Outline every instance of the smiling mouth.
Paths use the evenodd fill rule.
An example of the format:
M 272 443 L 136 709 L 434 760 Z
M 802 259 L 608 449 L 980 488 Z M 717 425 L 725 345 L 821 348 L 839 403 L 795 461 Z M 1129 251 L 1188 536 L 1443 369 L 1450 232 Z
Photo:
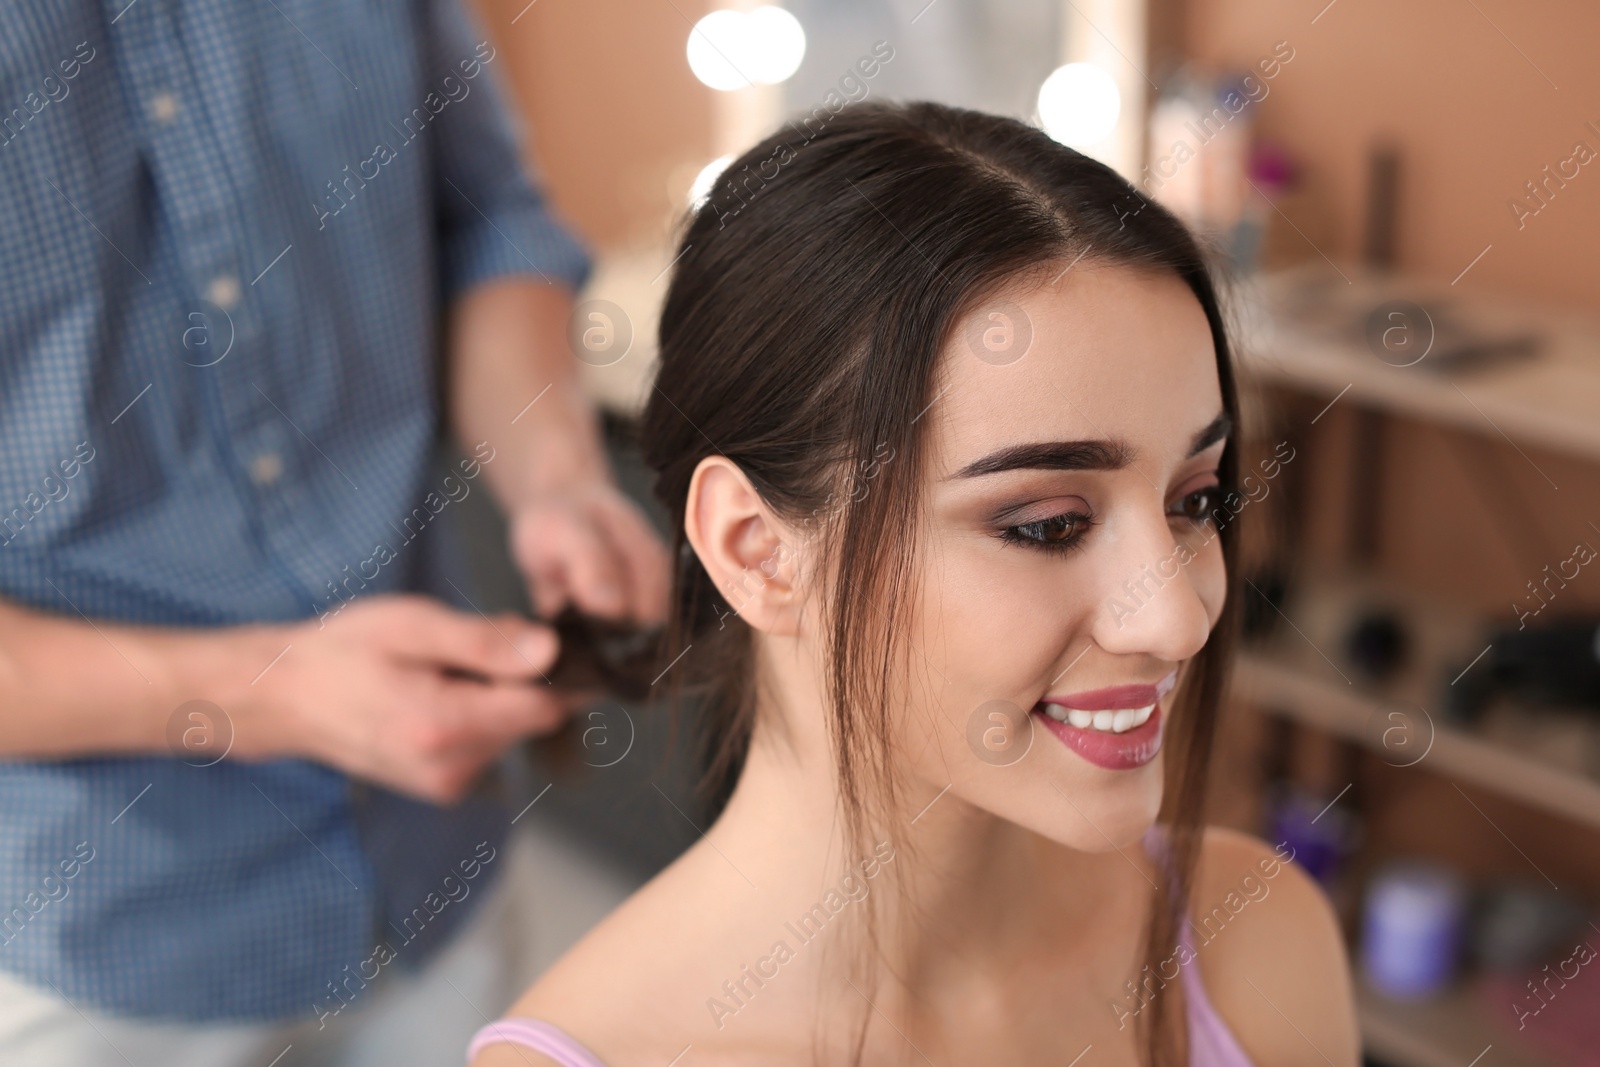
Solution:
M 1155 684 L 1123 685 L 1065 696 L 1044 698 L 1031 710 L 1045 727 L 1076 754 L 1099 767 L 1116 770 L 1134 769 L 1150 762 L 1160 752 L 1163 736 L 1162 700 L 1177 685 L 1176 669 Z
M 1163 718 L 1159 701 L 1147 707 L 1089 712 L 1041 703 L 1032 712 L 1047 729 L 1080 757 L 1101 768 L 1113 770 L 1129 770 L 1147 765 L 1160 752 L 1163 738 Z M 1118 731 L 1116 723 L 1117 716 L 1136 717 L 1138 721 Z M 1083 714 L 1091 717 L 1087 727 L 1075 725 L 1071 715 L 1082 721 Z M 1100 728 L 1095 720 L 1103 721 L 1102 716 L 1109 716 L 1112 720 L 1109 728 Z M 1056 712 L 1067 711 L 1067 718 L 1058 718 Z

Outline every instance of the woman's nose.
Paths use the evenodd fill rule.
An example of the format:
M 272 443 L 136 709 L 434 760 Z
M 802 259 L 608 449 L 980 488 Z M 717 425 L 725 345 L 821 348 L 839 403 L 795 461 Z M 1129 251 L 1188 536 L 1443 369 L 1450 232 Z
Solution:
M 1129 526 L 1117 539 L 1106 568 L 1099 611 L 1093 629 L 1096 643 L 1107 652 L 1150 655 L 1172 664 L 1194 656 L 1209 638 L 1214 616 L 1202 594 L 1210 576 L 1206 570 L 1222 567 L 1218 544 L 1205 547 L 1176 539 L 1164 513 L 1158 521 L 1145 516 Z

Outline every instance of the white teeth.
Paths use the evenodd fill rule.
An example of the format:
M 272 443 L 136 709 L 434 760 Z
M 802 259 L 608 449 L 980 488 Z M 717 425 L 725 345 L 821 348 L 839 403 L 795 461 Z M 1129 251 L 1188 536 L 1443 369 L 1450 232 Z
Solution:
M 1045 705 L 1045 711 L 1055 721 L 1069 723 L 1078 729 L 1092 729 L 1104 732 L 1123 733 L 1143 725 L 1149 720 L 1156 706 L 1152 704 L 1139 708 L 1091 711 L 1084 709 L 1069 709 L 1057 704 L 1050 703 Z

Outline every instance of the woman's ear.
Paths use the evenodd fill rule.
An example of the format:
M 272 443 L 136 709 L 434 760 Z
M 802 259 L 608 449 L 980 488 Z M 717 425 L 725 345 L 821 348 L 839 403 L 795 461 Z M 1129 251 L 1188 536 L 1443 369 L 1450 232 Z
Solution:
M 793 636 L 799 632 L 800 606 L 795 583 L 800 568 L 793 536 L 764 503 L 741 469 L 725 456 L 716 455 L 700 460 L 688 489 L 685 516 L 685 535 L 720 593 L 737 615 L 757 630 L 774 635 Z

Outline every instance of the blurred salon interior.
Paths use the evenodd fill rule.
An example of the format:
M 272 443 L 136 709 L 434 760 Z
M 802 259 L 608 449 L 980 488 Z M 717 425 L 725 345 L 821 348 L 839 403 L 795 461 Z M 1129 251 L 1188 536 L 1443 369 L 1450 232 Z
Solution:
M 504 865 L 522 897 L 489 936 L 517 957 L 471 994 L 478 940 L 444 948 L 458 993 L 409 1008 L 423 1049 L 433 1004 L 474 1030 L 706 831 L 712 820 L 693 719 L 664 713 L 665 656 L 547 729 L 499 739 L 495 828 L 479 830 L 466 780 L 372 800 L 408 772 L 360 766 L 322 726 L 280 779 L 245 700 L 309 672 L 317 626 L 358 635 L 366 594 L 428 590 L 465 629 L 540 616 L 539 575 L 562 574 L 582 607 L 584 552 L 550 549 L 581 522 L 621 545 L 638 516 L 671 543 L 638 438 L 655 371 L 657 324 L 687 214 L 710 203 L 733 225 L 785 163 L 731 172 L 727 163 L 781 125 L 816 131 L 852 102 L 929 100 L 1011 116 L 1116 169 L 1140 196 L 1170 209 L 1198 235 L 1217 273 L 1238 362 L 1242 638 L 1217 730 L 1205 819 L 1284 848 L 1332 903 L 1350 958 L 1363 1061 L 1372 1067 L 1594 1067 L 1600 1044 L 1600 272 L 1600 63 L 1600 7 L 1574 0 L 691 0 L 474 0 L 419 34 L 449 47 L 464 90 L 432 109 L 433 164 L 398 126 L 385 155 L 353 147 L 387 112 L 384 63 L 358 58 L 362 19 L 283 0 L 256 13 L 291 66 L 229 73 L 239 14 L 174 14 L 213 5 L 121 0 L 98 5 L 83 50 L 43 4 L 0 15 L 22 50 L 0 41 L 7 268 L 0 438 L 8 452 L 0 597 L 84 628 L 84 654 L 38 661 L 88 687 L 125 664 L 158 689 L 166 669 L 124 625 L 301 624 L 238 661 L 239 699 L 157 709 L 156 745 L 117 734 L 119 758 L 18 728 L 0 790 L 0 1033 L 26 1036 L 33 1010 L 83 1032 L 81 1063 L 144 1063 L 141 1031 L 83 1030 L 96 1011 L 168 1017 L 163 976 L 192 972 L 201 1023 L 294 1016 L 282 1067 L 382 992 L 388 961 L 341 948 L 276 976 L 199 968 L 201 939 L 247 955 L 281 935 L 326 945 L 373 918 L 370 888 L 435 900 L 436 867 L 463 878 Z M 521 271 L 579 285 L 563 336 L 589 428 L 532 378 L 429 376 L 412 322 L 436 279 L 452 294 Z M 326 188 L 290 198 L 294 229 L 275 230 L 276 170 L 204 171 L 232 153 L 233 129 L 309 130 L 327 121 Z M 558 455 L 569 429 L 599 442 L 617 492 L 579 505 L 520 496 L 513 458 L 525 444 Z M 418 514 L 402 485 L 445 486 L 423 533 L 394 525 L 398 564 L 338 525 Z M 39 324 L 83 315 L 88 345 L 125 346 L 127 371 L 67 363 Z M 422 210 L 457 228 L 425 270 L 393 272 L 413 250 L 386 240 Z M 519 313 L 486 304 L 449 341 L 494 366 L 497 331 Z M 79 247 L 121 277 L 80 305 L 59 259 Z M 500 662 L 466 650 L 444 678 L 542 672 L 547 659 Z M 341 372 L 293 352 L 301 337 L 373 350 Z M 166 349 L 140 347 L 141 306 L 177 276 L 190 297 L 148 317 Z M 500 180 L 519 158 L 559 232 Z M 493 82 L 506 108 L 505 158 L 475 148 L 498 135 L 480 86 Z M 237 433 L 204 472 L 181 458 L 225 423 Z M 464 424 L 432 438 L 417 381 Z M 138 142 L 127 150 L 126 204 L 92 179 L 124 165 L 121 130 Z M 297 902 L 347 891 L 350 911 L 310 917 Z M 560 630 L 627 660 L 626 635 Z M 395 972 L 427 953 L 394 925 Z M 250 567 L 213 562 L 222 526 Z M 423 552 L 442 561 L 428 587 L 406 577 Z M 1149 574 L 1127 588 L 1133 611 L 1163 579 Z M 436 1062 L 458 1063 L 465 1038 L 451 1029 Z M 226 237 L 237 223 L 251 251 L 234 264 Z M 60 420 L 82 408 L 84 452 Z M 426 473 L 390 476 L 402 451 Z M 325 552 L 300 543 L 326 518 Z M 603 468 L 578 450 L 568 473 Z M 440 796 L 457 822 L 428 822 Z M 274 600 L 298 582 L 315 600 Z
M 1592 318 L 1600 205 L 1582 170 L 1600 145 L 1597 71 L 1582 53 L 1600 15 L 1581 4 L 1215 0 L 791 0 L 776 31 L 742 46 L 769 77 L 752 85 L 722 59 L 743 40 L 736 16 L 666 3 L 521 4 L 485 3 L 553 197 L 601 252 L 589 295 L 622 309 L 632 346 L 584 368 L 626 466 L 629 417 L 649 391 L 653 313 L 681 211 L 716 187 L 726 160 L 775 126 L 853 99 L 928 98 L 1020 117 L 1108 163 L 1203 234 L 1229 271 L 1250 420 L 1245 453 L 1256 470 L 1244 587 L 1247 637 L 1219 734 L 1209 818 L 1294 847 L 1336 906 L 1351 948 L 1366 1063 L 1388 1067 L 1588 1064 L 1600 1034 L 1600 979 L 1592 968 L 1600 903 L 1600 582 L 1588 572 L 1600 543 L 1600 325 Z M 535 772 L 558 783 L 529 819 L 621 891 L 692 839 L 696 830 L 656 796 L 647 762 L 630 761 L 566 781 L 556 766 Z

